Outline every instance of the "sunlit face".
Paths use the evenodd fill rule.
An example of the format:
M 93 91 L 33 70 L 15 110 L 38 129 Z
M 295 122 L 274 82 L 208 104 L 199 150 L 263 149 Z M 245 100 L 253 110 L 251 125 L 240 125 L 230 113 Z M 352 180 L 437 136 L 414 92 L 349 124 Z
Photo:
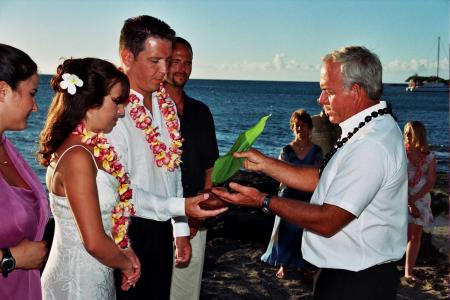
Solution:
M 37 107 L 35 99 L 38 90 L 39 80 L 39 76 L 35 74 L 25 80 L 19 82 L 15 90 L 9 88 L 5 93 L 4 102 L 4 106 L 6 125 L 7 129 L 12 130 L 24 130 L 27 126 L 27 121 L 32 112 L 37 112 Z
M 122 84 L 119 82 L 112 87 L 109 95 L 105 96 L 102 106 L 88 110 L 87 115 L 87 125 L 88 129 L 98 132 L 103 132 L 107 133 L 112 131 L 113 127 L 117 124 L 118 118 L 124 115 L 124 105 L 119 101 L 121 101 L 120 97 L 122 93 Z
M 128 51 L 129 56 L 124 59 L 122 55 L 122 57 L 126 73 L 129 78 L 131 84 L 131 88 L 144 95 L 149 94 L 159 89 L 160 84 L 166 75 L 169 61 L 172 51 L 172 43 L 170 40 L 154 37 L 150 37 L 144 42 L 144 49 L 135 58 L 128 49 L 123 51 Z
M 192 54 L 188 48 L 185 44 L 178 43 L 173 50 L 171 59 L 170 59 L 168 71 L 166 77 L 166 81 L 170 84 L 177 87 L 184 87 L 190 76 L 192 69 Z
M 353 89 L 348 90 L 344 87 L 341 69 L 341 63 L 327 61 L 322 64 L 320 79 L 320 86 L 322 91 L 319 98 L 319 102 L 322 106 L 328 116 L 331 123 L 338 124 L 346 120 L 358 112 L 355 110 Z
M 300 120 L 297 120 L 295 124 L 292 126 L 292 130 L 295 136 L 299 138 L 300 139 L 304 139 L 309 137 L 311 133 L 311 129 L 308 123 L 306 123 Z
M 405 146 L 410 146 L 414 144 L 413 137 L 413 130 L 411 126 L 409 125 L 407 125 L 404 130 L 404 142 Z

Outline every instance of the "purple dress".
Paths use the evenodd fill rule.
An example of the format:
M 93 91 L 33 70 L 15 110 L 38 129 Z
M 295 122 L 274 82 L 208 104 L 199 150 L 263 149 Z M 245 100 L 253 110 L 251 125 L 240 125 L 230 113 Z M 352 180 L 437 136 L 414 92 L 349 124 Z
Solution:
M 31 190 L 10 186 L 1 175 L 0 178 L 0 241 L 0 248 L 13 247 L 25 238 L 34 241 L 41 241 L 49 215 L 49 206 L 46 192 L 38 178 L 31 168 L 7 138 L 0 135 L 0 144 L 3 144 L 5 149 L 18 172 L 25 182 L 27 183 Z M 15 269 L 5 278 L 0 274 L 0 299 L 35 300 L 41 299 L 40 271 L 36 269 L 31 270 Z

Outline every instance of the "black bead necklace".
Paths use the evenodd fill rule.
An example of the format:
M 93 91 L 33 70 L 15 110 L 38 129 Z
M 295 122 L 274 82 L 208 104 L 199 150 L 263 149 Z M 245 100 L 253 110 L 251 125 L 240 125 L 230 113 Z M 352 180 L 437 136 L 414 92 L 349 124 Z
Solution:
M 336 142 L 333 146 L 331 150 L 327 153 L 325 157 L 322 161 L 319 170 L 319 178 L 326 166 L 333 156 L 337 151 L 340 148 L 347 142 L 363 127 L 372 120 L 376 118 L 385 114 L 391 114 L 391 110 L 390 107 L 387 107 L 382 109 L 378 109 L 378 111 L 374 111 L 369 115 L 368 115 L 364 118 L 364 122 L 360 122 L 358 126 L 353 129 L 352 131 L 348 132 L 347 137 L 345 137 Z

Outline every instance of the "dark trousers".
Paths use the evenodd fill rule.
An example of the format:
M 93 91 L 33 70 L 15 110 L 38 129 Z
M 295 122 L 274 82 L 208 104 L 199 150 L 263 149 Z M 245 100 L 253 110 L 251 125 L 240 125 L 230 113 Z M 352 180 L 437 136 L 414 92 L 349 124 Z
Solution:
M 173 237 L 171 221 L 162 222 L 135 217 L 132 217 L 129 229 L 129 235 L 132 247 L 139 259 L 141 264 L 141 276 L 135 287 L 131 288 L 126 293 L 120 289 L 121 279 L 121 274 L 116 270 L 115 274 L 116 290 L 118 300 L 145 299 L 165 300 L 170 298 L 170 293 L 173 259 Z
M 400 277 L 395 261 L 383 264 L 374 266 L 358 272 L 354 272 L 346 270 L 334 269 L 321 269 L 316 282 L 314 295 L 313 299 L 318 300 L 350 300 L 354 299 L 375 300 L 395 300 Z

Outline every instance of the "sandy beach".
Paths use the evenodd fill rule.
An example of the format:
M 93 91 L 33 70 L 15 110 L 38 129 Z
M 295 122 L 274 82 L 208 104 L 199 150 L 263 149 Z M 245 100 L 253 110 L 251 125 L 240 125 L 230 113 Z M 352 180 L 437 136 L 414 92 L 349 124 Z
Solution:
M 273 224 L 273 216 L 268 216 L 257 210 L 240 207 L 230 207 L 228 212 L 208 222 L 208 239 L 202 285 L 201 299 L 311 299 L 312 281 L 304 277 L 294 269 L 288 269 L 285 279 L 278 279 L 275 275 L 277 268 L 261 263 L 260 258 L 268 244 Z M 427 228 L 423 236 L 421 249 L 417 262 L 416 275 L 422 282 L 409 285 L 403 278 L 396 299 L 448 299 L 448 270 L 449 266 L 448 255 L 448 174 L 440 172 L 432 196 L 432 208 L 437 224 L 432 228 Z M 233 181 L 256 187 L 263 191 L 273 193 L 277 190 L 278 183 L 262 175 L 250 173 L 240 172 L 233 177 Z M 403 274 L 403 261 L 398 264 L 399 274 Z

